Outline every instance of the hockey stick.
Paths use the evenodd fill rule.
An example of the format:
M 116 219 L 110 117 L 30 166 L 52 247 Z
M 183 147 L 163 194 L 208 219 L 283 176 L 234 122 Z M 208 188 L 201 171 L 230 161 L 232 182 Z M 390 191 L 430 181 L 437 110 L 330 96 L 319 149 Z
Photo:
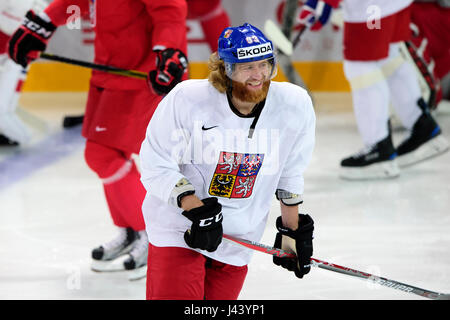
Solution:
M 305 25 L 303 26 L 302 26 L 300 30 L 298 32 L 292 43 L 293 48 L 295 48 L 298 44 L 303 33 L 306 31 L 307 27 Z
M 281 31 L 271 20 L 267 20 L 264 26 L 264 31 L 268 38 L 272 40 L 275 45 L 279 48 L 277 58 L 279 65 L 289 82 L 293 83 L 302 87 L 309 91 L 305 83 L 295 69 L 292 64 L 291 56 L 294 48 L 294 43 L 290 44 L 290 40 L 291 32 L 297 7 L 297 0 L 287 0 L 283 12 L 283 25 Z M 300 31 L 295 38 L 295 45 L 297 45 L 304 30 Z
M 82 124 L 84 119 L 84 115 L 72 116 L 71 116 L 68 115 L 63 118 L 63 128 L 71 128 Z
M 41 53 L 40 58 L 48 60 L 60 62 L 79 66 L 92 69 L 114 74 L 124 76 L 137 78 L 142 79 L 147 79 L 147 74 L 144 72 L 133 70 L 129 70 L 93 63 L 88 62 L 59 56 L 47 53 Z
M 265 23 L 264 28 L 266 34 L 275 44 L 281 52 L 288 56 L 292 55 L 293 51 L 300 41 L 301 37 L 308 27 L 302 26 L 294 38 L 292 42 L 287 38 L 276 24 L 272 20 L 268 19 Z
M 272 20 L 269 19 L 265 21 L 264 28 L 265 33 L 267 36 L 276 46 L 281 52 L 288 56 L 291 56 L 293 52 L 294 46 L 293 48 L 293 43 L 286 37 L 280 29 Z
M 403 43 L 409 55 L 403 51 L 400 45 L 400 51 L 403 56 L 405 60 L 410 60 L 420 75 L 419 80 L 421 87 L 424 86 L 429 90 L 429 95 L 427 101 L 427 103 L 430 109 L 436 109 L 436 94 L 437 96 L 436 80 L 433 74 L 429 70 L 425 61 L 418 53 L 418 50 L 415 46 L 411 41 L 404 41 Z
M 40 54 L 40 58 L 48 60 L 60 62 L 92 69 L 123 76 L 136 78 L 146 80 L 148 75 L 144 72 L 133 70 L 128 70 L 109 66 L 88 62 L 65 57 L 58 56 L 53 54 L 43 52 Z M 83 118 L 82 114 L 81 116 L 68 116 L 64 117 L 63 124 L 63 128 L 71 128 L 78 125 L 82 124 Z
M 450 294 L 439 293 L 416 287 L 393 280 L 376 276 L 371 274 L 346 267 L 341 266 L 324 261 L 312 257 L 310 266 L 316 267 L 335 272 L 367 280 L 377 284 L 401 291 L 418 295 L 427 298 L 437 300 L 450 300 Z M 243 246 L 252 250 L 258 251 L 278 257 L 295 258 L 295 254 L 291 252 L 268 246 L 255 242 L 238 238 L 224 234 L 223 238 L 235 244 Z

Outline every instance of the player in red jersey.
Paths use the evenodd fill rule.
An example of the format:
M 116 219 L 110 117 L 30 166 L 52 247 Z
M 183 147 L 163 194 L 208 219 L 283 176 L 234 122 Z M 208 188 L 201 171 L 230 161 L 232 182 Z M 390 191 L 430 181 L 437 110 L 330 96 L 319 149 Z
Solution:
M 413 32 L 411 40 L 418 49 L 418 53 L 428 65 L 428 69 L 432 73 L 439 83 L 436 94 L 436 105 L 443 99 L 450 100 L 450 89 L 448 85 L 450 74 L 450 0 L 415 0 L 411 7 L 411 24 Z
M 92 250 L 93 263 L 92 268 L 97 271 L 126 270 L 140 269 L 146 266 L 148 241 L 145 232 L 145 225 L 140 208 L 146 192 L 140 181 L 140 173 L 131 155 L 139 152 L 141 143 L 144 138 L 147 125 L 159 101 L 180 81 L 187 78 L 186 4 L 185 0 L 118 0 L 114 1 L 102 0 L 55 0 L 39 15 L 32 11 L 28 12 L 22 25 L 11 37 L 8 50 L 11 58 L 24 67 L 38 56 L 38 52 L 45 50 L 47 43 L 58 26 L 64 25 L 72 18 L 69 7 L 79 9 L 80 14 L 89 13 L 95 33 L 95 63 L 149 72 L 148 82 L 93 70 L 91 79 L 82 134 L 86 138 L 85 157 L 86 163 L 101 179 L 113 223 L 120 229 L 118 237 Z

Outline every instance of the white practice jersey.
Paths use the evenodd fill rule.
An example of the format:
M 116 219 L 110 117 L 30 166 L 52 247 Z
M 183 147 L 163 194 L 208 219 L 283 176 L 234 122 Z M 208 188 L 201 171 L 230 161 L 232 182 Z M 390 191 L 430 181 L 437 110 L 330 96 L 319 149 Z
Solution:
M 187 247 L 182 234 L 191 226 L 191 221 L 182 215 L 182 209 L 169 204 L 170 195 L 176 183 L 184 176 L 192 183 L 198 198 L 217 197 L 222 206 L 224 233 L 254 241 L 259 241 L 264 231 L 269 211 L 276 189 L 281 189 L 297 194 L 302 194 L 304 187 L 303 173 L 311 157 L 315 139 L 315 116 L 311 100 L 304 89 L 289 83 L 272 82 L 264 105 L 251 138 L 249 138 L 250 127 L 256 118 L 241 116 L 230 107 L 226 94 L 219 93 L 207 80 L 187 80 L 179 84 L 162 100 L 151 119 L 140 151 L 141 169 L 141 179 L 148 193 L 142 206 L 149 240 L 154 246 L 168 246 Z M 252 251 L 223 241 L 215 252 L 196 250 L 207 256 L 225 263 L 240 266 L 249 264 Z
M 382 18 L 393 14 L 402 10 L 410 5 L 414 0 L 342 0 L 343 13 L 344 21 L 349 22 L 364 22 L 371 21 L 377 18 Z

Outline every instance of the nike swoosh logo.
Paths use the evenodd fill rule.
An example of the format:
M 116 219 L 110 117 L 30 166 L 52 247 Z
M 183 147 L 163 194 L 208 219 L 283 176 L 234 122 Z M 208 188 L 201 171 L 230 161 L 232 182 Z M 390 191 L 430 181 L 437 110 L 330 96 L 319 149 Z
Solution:
M 107 128 L 96 126 L 95 131 L 97 132 L 106 131 L 107 129 Z
M 210 130 L 210 129 L 218 127 L 217 125 L 215 126 L 210 127 L 206 128 L 203 124 L 202 129 L 202 130 L 207 131 L 205 130 Z

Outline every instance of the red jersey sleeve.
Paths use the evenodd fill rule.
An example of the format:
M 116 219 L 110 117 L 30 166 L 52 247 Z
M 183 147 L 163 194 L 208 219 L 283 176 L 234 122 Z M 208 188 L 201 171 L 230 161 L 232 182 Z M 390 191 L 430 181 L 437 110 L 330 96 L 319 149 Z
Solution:
M 151 18 L 153 27 L 152 34 L 152 47 L 159 46 L 163 46 L 167 48 L 180 48 L 185 41 L 187 29 L 186 28 L 187 5 L 185 0 L 173 0 L 169 1 L 165 0 L 142 0 L 145 4 L 147 8 L 147 11 Z
M 48 15 L 54 25 L 58 26 L 67 24 L 69 18 L 73 17 L 74 14 L 76 14 L 73 10 L 68 10 L 70 6 L 76 6 L 79 8 L 79 12 L 81 16 L 87 16 L 89 13 L 89 0 L 55 0 L 43 11 Z

